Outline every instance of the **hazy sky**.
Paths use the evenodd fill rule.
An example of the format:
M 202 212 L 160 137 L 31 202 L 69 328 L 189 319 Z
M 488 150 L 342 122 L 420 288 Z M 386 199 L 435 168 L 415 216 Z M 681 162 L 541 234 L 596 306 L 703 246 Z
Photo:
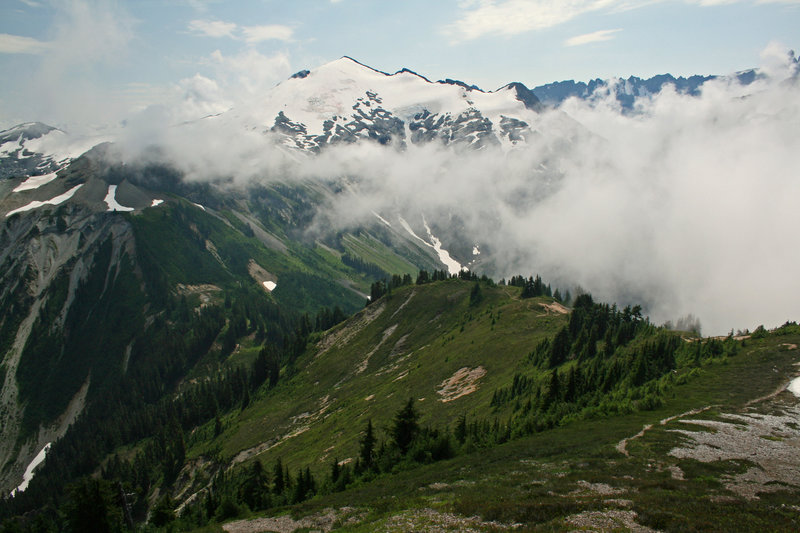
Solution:
M 196 75 L 219 81 L 221 90 L 246 83 L 250 89 L 268 88 L 292 73 L 348 55 L 389 73 L 407 67 L 432 79 L 457 78 L 491 91 L 511 81 L 521 81 L 530 87 L 558 80 L 634 75 L 645 76 L 668 72 L 678 75 L 723 74 L 759 65 L 759 53 L 773 41 L 797 49 L 800 24 L 800 0 L 408 0 L 392 2 L 381 0 L 1 0 L 0 9 L 0 129 L 22 121 L 39 120 L 63 127 L 112 123 L 139 109 L 187 89 Z

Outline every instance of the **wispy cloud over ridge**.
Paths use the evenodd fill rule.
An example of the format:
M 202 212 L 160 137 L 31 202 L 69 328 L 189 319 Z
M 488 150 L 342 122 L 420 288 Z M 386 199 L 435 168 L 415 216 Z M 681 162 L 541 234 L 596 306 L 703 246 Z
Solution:
M 800 279 L 795 275 L 800 251 L 791 245 L 800 215 L 793 202 L 800 196 L 799 138 L 794 134 L 800 113 L 794 56 L 774 45 L 766 49 L 764 61 L 771 66 L 750 86 L 742 87 L 732 78 L 706 83 L 699 97 L 680 94 L 670 87 L 638 100 L 633 114 L 622 114 L 613 91 L 589 101 L 570 99 L 558 110 L 546 111 L 531 119 L 531 125 L 539 134 L 518 149 L 508 152 L 488 146 L 478 151 L 453 150 L 437 144 L 409 145 L 405 151 L 368 143 L 330 147 L 317 156 L 289 153 L 263 139 L 271 117 L 264 117 L 260 127 L 242 128 L 234 116 L 255 117 L 266 93 L 253 90 L 251 105 L 242 98 L 232 113 L 193 123 L 190 129 L 170 129 L 142 136 L 150 142 L 157 138 L 173 162 L 195 180 L 229 176 L 235 183 L 347 179 L 347 186 L 318 215 L 318 227 L 326 229 L 373 220 L 373 210 L 388 218 L 393 213 L 424 213 L 430 222 L 438 214 L 460 220 L 459 232 L 475 242 L 490 243 L 495 277 L 537 272 L 559 287 L 580 285 L 605 301 L 645 304 L 650 315 L 659 323 L 692 313 L 700 317 L 707 333 L 722 334 L 733 328 L 752 328 L 761 323 L 772 326 L 800 317 Z M 238 72 L 250 71 L 259 57 L 228 57 L 216 55 Z M 197 98 L 215 97 L 219 86 L 195 79 Z M 276 58 L 273 68 L 285 69 Z

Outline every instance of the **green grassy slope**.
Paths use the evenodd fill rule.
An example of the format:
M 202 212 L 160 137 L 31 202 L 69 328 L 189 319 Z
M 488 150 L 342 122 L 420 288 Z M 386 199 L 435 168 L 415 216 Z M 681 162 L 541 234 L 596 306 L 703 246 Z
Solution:
M 793 503 L 800 485 L 772 483 L 775 492 L 747 499 L 730 486 L 735 477 L 763 465 L 744 459 L 703 462 L 667 455 L 670 450 L 689 441 L 675 430 L 689 427 L 685 420 L 701 416 L 714 418 L 745 411 L 776 412 L 798 403 L 787 391 L 762 402 L 752 402 L 781 389 L 796 371 L 800 330 L 790 325 L 780 331 L 732 345 L 692 362 L 693 355 L 711 344 L 681 339 L 676 370 L 647 386 L 659 391 L 662 402 L 648 406 L 627 401 L 641 393 L 632 388 L 626 399 L 615 389 L 609 393 L 629 408 L 613 413 L 596 411 L 577 419 L 564 418 L 560 426 L 472 452 L 464 446 L 457 458 L 411 468 L 408 464 L 351 486 L 343 492 L 324 493 L 291 509 L 294 516 L 319 516 L 332 509 L 355 507 L 357 518 L 342 531 L 424 531 L 444 527 L 491 531 L 517 523 L 520 530 L 547 531 L 583 529 L 626 530 L 641 525 L 661 530 L 797 530 L 800 518 Z M 216 453 L 223 463 L 249 466 L 255 458 L 268 467 L 279 458 L 293 472 L 308 465 L 319 480 L 326 479 L 332 460 L 353 461 L 359 454 L 359 441 L 368 420 L 372 420 L 379 438 L 388 440 L 393 417 L 409 398 L 415 398 L 421 425 L 454 428 L 459 418 L 507 421 L 519 416 L 519 407 L 490 405 L 495 391 L 509 386 L 519 374 L 547 376 L 547 368 L 532 368 L 532 353 L 543 338 L 552 339 L 571 317 L 544 307 L 554 301 L 549 298 L 520 299 L 520 288 L 482 284 L 482 300 L 470 305 L 471 283 L 454 279 L 425 285 L 401 287 L 326 334 L 289 369 L 276 389 L 262 390 L 249 407 L 224 418 L 224 430 L 216 439 L 194 444 L 188 455 L 198 458 Z M 438 390 L 461 369 L 479 370 L 473 391 L 446 403 Z M 637 353 L 655 336 L 634 340 L 626 350 Z M 562 372 L 585 363 L 571 358 L 561 366 Z M 781 441 L 786 436 L 764 435 L 764 440 Z
M 747 404 L 782 389 L 795 373 L 800 356 L 796 348 L 800 335 L 796 332 L 748 342 L 736 356 L 707 363 L 690 379 L 676 388 L 664 405 L 656 410 L 600 419 L 580 421 L 468 455 L 385 477 L 340 493 L 325 495 L 300 505 L 293 513 L 298 516 L 321 514 L 323 509 L 356 506 L 362 511 L 358 523 L 339 529 L 343 531 L 423 531 L 449 524 L 454 529 L 470 527 L 478 531 L 496 531 L 498 524 L 516 524 L 519 531 L 628 530 L 638 524 L 663 531 L 796 531 L 800 524 L 796 500 L 800 485 L 773 484 L 774 493 L 760 493 L 756 499 L 746 498 L 728 488 L 731 478 L 756 465 L 745 460 L 720 460 L 706 463 L 668 456 L 669 451 L 687 440 L 673 430 L 689 427 L 678 420 L 661 421 L 698 409 L 711 407 L 701 414 L 685 414 L 682 419 L 717 418 L 723 413 L 753 412 L 777 415 L 798 404 L 797 398 L 785 391 L 768 400 Z M 621 440 L 628 439 L 626 457 L 617 449 Z M 467 522 L 466 517 L 479 516 L 478 522 Z M 631 438 L 652 424 L 639 438 Z M 583 515 L 585 522 L 569 522 Z
M 321 468 L 332 457 L 355 457 L 360 432 L 370 417 L 377 428 L 387 427 L 392 416 L 410 397 L 416 399 L 422 423 L 442 427 L 453 424 L 460 415 L 487 417 L 492 415 L 489 405 L 494 390 L 507 384 L 534 346 L 566 323 L 565 315 L 549 313 L 538 304 L 552 301 L 548 299 L 519 300 L 519 288 L 498 286 L 484 289 L 484 298 L 480 305 L 469 306 L 470 284 L 458 279 L 422 286 L 406 286 L 370 306 L 323 338 L 296 363 L 297 373 L 274 389 L 265 393 L 250 408 L 229 418 L 226 432 L 205 448 L 200 446 L 195 452 L 201 453 L 219 444 L 225 457 L 232 458 L 242 451 L 298 433 L 258 456 L 266 462 L 281 456 L 290 465 L 318 464 Z M 438 390 L 460 369 L 479 370 L 475 391 L 448 402 Z

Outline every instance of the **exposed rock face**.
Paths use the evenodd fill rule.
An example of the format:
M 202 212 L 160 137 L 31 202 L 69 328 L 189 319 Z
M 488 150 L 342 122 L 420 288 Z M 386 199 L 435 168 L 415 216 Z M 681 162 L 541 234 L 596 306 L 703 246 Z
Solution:
M 23 354 L 31 335 L 43 335 L 45 326 L 47 332 L 60 332 L 65 328 L 66 318 L 81 286 L 96 263 L 96 256 L 104 243 L 110 243 L 110 260 L 107 268 L 109 285 L 125 256 L 133 256 L 133 235 L 125 219 L 96 212 L 79 205 L 68 205 L 56 216 L 44 212 L 16 218 L 4 224 L 0 240 L 0 325 L 5 342 L 0 353 L 5 371 L 0 396 L 0 487 L 7 491 L 17 485 L 26 465 L 43 446 L 62 437 L 83 409 L 90 383 L 89 372 L 67 392 L 64 404 L 54 407 L 59 415 L 52 419 L 42 420 L 37 431 L 23 431 L 24 410 L 30 399 L 20 388 L 18 372 Z M 62 301 L 47 326 L 38 323 L 49 301 Z M 60 297 L 56 293 L 66 290 Z

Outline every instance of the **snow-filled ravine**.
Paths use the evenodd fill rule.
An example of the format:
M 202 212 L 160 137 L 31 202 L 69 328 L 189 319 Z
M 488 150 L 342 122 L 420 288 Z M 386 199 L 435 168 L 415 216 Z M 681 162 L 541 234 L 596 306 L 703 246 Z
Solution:
M 23 482 L 9 494 L 12 496 L 19 492 L 24 492 L 27 488 L 34 475 L 34 470 L 44 461 L 52 443 L 47 443 L 37 455 L 33 459 L 26 469 L 23 475 Z
M 126 212 L 133 211 L 135 208 L 124 206 L 118 203 L 115 196 L 116 195 L 117 185 L 109 185 L 107 194 L 104 199 L 104 201 L 108 207 L 107 211 L 113 211 Z
M 449 252 L 441 247 L 441 241 L 433 235 L 424 217 L 423 218 L 423 224 L 431 241 L 430 243 L 417 235 L 412 229 L 406 220 L 399 216 L 399 220 L 404 229 L 412 236 L 427 246 L 435 250 L 441 262 L 447 266 L 449 275 L 458 274 L 463 268 L 461 264 L 450 256 Z

